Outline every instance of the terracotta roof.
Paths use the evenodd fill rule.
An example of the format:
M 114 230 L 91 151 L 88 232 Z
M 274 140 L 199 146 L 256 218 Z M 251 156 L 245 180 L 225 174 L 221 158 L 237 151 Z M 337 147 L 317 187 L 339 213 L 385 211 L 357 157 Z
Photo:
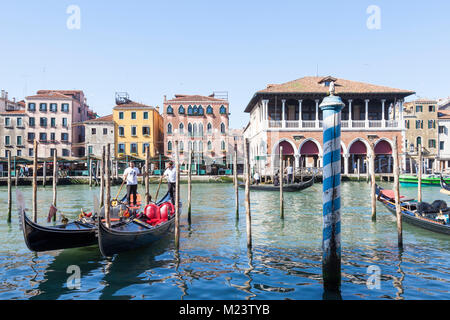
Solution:
M 112 109 L 130 108 L 149 108 L 154 109 L 154 107 L 146 105 L 132 101 L 131 102 L 119 105 L 117 105 Z
M 70 95 L 79 93 L 83 93 L 83 91 L 81 90 L 41 90 L 37 91 L 37 94 L 44 94 L 52 92 L 57 92 L 66 95 Z
M 304 77 L 299 79 L 281 84 L 276 84 L 270 85 L 265 89 L 259 91 L 257 92 L 266 93 L 276 92 L 283 93 L 328 93 L 329 87 L 321 85 L 321 83 L 333 77 Z M 336 78 L 333 79 L 336 79 L 335 86 L 335 90 L 336 94 L 345 93 L 402 93 L 410 95 L 416 93 L 412 91 L 392 88 L 389 87 L 376 85 Z
M 26 99 L 44 99 L 67 100 L 72 100 L 72 98 L 68 96 L 58 92 L 51 91 L 51 92 L 46 93 L 42 93 L 31 96 L 27 96 Z
M 113 120 L 113 115 L 111 114 L 106 116 L 105 116 L 94 119 L 89 119 L 91 120 L 84 121 L 84 123 L 91 122 L 112 122 Z
M 450 110 L 439 110 L 438 113 L 438 119 L 450 119 Z
M 412 101 L 409 102 L 404 104 L 404 105 L 417 104 L 437 104 L 437 101 L 432 99 L 420 98 L 422 99 L 419 99 Z
M 0 113 L 3 115 L 19 114 L 24 114 L 27 112 L 24 110 L 10 110 L 12 111 L 7 111 Z
M 218 99 L 211 96 L 191 95 L 186 95 L 176 94 L 174 99 L 168 100 L 165 102 L 168 103 L 191 102 L 206 102 L 204 101 L 215 102 L 228 103 L 228 101 L 222 99 Z

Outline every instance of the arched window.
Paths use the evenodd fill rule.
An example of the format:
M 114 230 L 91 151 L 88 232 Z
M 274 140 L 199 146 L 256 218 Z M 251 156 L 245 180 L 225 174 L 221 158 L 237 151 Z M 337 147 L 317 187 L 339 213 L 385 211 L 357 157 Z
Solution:
M 180 104 L 178 111 L 179 114 L 185 114 L 185 108 L 181 105 Z
M 203 137 L 203 124 L 201 123 L 200 122 L 198 130 L 199 136 Z
M 168 151 L 172 151 L 172 143 L 170 140 L 168 143 Z
M 195 122 L 193 125 L 193 136 L 195 136 L 196 138 L 197 134 L 197 125 Z
M 221 144 L 221 148 L 222 152 L 224 150 L 226 150 L 225 147 L 225 141 L 222 140 Z
M 198 108 L 195 104 L 193 108 L 193 113 L 196 114 L 198 114 Z
M 200 115 L 204 115 L 204 110 L 202 106 L 200 105 L 198 109 L 198 114 Z
M 192 135 L 192 125 L 190 122 L 188 125 L 188 133 L 191 137 Z
M 173 124 L 169 123 L 167 128 L 167 132 L 168 134 L 172 134 L 172 125 Z
M 224 134 L 225 134 L 225 124 L 223 123 L 221 123 L 221 133 Z
M 167 108 L 167 114 L 173 114 L 173 109 L 171 105 L 170 104 Z
M 417 147 L 421 146 L 422 144 L 422 142 L 421 137 L 417 137 Z
M 197 150 L 197 143 L 195 140 L 193 143 L 193 151 L 196 152 Z
M 203 152 L 203 145 L 202 141 L 199 141 L 199 150 L 197 151 L 202 152 Z
M 184 127 L 183 123 L 180 123 L 179 126 L 179 130 L 180 134 L 183 134 L 184 132 Z
M 208 141 L 207 146 L 208 150 L 211 151 L 212 149 L 212 145 L 211 141 Z
M 207 125 L 207 133 L 210 134 L 212 133 L 212 125 L 213 124 L 209 123 Z
M 206 113 L 209 114 L 213 114 L 213 109 L 211 105 L 208 105 L 207 110 L 206 108 Z
M 183 151 L 184 149 L 184 145 L 183 141 L 180 141 L 179 144 L 179 151 Z
M 192 149 L 192 141 L 189 141 L 188 146 L 188 151 L 191 151 Z
M 220 108 L 220 114 L 226 114 L 226 109 L 224 105 L 223 104 Z
M 193 109 L 191 105 L 189 105 L 188 108 L 188 115 L 192 115 L 193 113 Z

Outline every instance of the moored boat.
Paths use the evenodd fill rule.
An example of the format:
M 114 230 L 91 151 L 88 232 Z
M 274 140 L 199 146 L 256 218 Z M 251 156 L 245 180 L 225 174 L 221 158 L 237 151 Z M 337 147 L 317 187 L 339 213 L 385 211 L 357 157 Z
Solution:
M 450 235 L 450 227 L 448 210 L 444 215 L 438 212 L 425 212 L 420 208 L 422 203 L 419 203 L 413 199 L 407 199 L 401 196 L 400 201 L 402 220 L 403 221 L 422 228 L 438 233 Z M 392 190 L 386 190 L 377 185 L 376 188 L 377 200 L 381 202 L 390 212 L 396 215 L 396 208 L 394 194 Z
M 312 177 L 309 180 L 302 182 L 290 184 L 284 184 L 283 187 L 283 191 L 289 192 L 293 192 L 300 191 L 306 189 L 310 187 L 314 184 L 314 177 Z M 255 185 L 250 185 L 250 190 L 263 191 L 278 191 L 280 190 L 280 186 L 275 186 L 272 184 L 257 184 L 259 185 L 253 184 Z M 240 184 L 239 187 L 244 188 L 245 188 L 245 184 Z
M 440 192 L 447 195 L 450 195 L 450 184 L 446 183 L 444 179 L 441 174 L 440 179 L 440 183 L 442 190 L 441 188 Z
M 440 184 L 440 176 L 435 174 L 429 174 L 427 175 L 423 175 L 422 178 L 422 185 L 436 185 L 436 186 Z M 415 175 L 408 175 L 404 174 L 399 176 L 399 182 L 404 185 L 409 185 L 407 184 L 413 185 L 417 185 L 418 183 L 418 177 Z M 442 178 L 446 181 L 444 182 L 450 183 L 450 177 L 449 177 Z

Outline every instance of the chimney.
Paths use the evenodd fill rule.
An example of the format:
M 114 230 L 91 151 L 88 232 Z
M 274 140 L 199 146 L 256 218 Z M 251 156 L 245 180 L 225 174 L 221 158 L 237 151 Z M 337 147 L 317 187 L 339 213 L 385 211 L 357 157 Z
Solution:
M 168 101 L 167 100 L 166 95 L 164 95 L 164 102 Z
M 1 90 L 1 98 L 4 98 L 5 96 L 5 90 Z
M 5 95 L 5 100 L 8 100 L 8 92 L 6 92 Z
M 157 104 L 156 109 L 158 112 L 159 114 L 159 110 L 160 108 Z

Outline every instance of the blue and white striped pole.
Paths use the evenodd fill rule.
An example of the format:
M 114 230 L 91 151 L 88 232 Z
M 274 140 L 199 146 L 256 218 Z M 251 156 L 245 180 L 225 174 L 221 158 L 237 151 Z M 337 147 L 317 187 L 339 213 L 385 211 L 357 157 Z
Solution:
M 334 90 L 330 90 L 330 95 L 324 98 L 320 106 L 323 113 L 323 144 L 324 148 L 323 161 L 323 238 L 322 247 L 323 251 L 322 266 L 324 289 L 333 291 L 339 290 L 341 281 L 341 218 L 340 211 L 341 207 L 340 194 L 341 172 L 341 145 L 340 141 L 341 131 L 341 110 L 344 105 L 340 97 L 332 95 Z

